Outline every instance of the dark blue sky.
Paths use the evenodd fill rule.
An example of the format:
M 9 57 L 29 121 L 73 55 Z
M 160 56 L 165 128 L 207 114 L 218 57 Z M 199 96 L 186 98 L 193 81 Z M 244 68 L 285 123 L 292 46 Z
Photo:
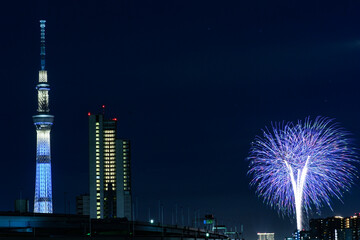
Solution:
M 150 207 L 153 218 L 157 217 L 159 199 L 164 203 L 166 217 L 171 221 L 171 211 L 177 204 L 192 213 L 198 208 L 202 214 L 213 212 L 221 223 L 237 226 L 243 223 L 246 239 L 256 239 L 256 232 L 275 232 L 278 240 L 295 230 L 295 222 L 289 223 L 289 218 L 282 218 L 255 196 L 254 189 L 250 189 L 246 160 L 251 142 L 261 129 L 273 121 L 293 121 L 319 115 L 335 118 L 341 125 L 354 134 L 355 143 L 359 144 L 360 134 L 359 94 L 360 64 L 360 3 L 354 0 L 336 1 L 304 1 L 294 0 L 260 1 L 150 1 L 132 0 L 26 1 L 3 2 L 0 11 L 1 38 L 0 77 L 2 85 L 2 115 L 0 123 L 3 127 L 0 149 L 2 166 L 0 170 L 0 210 L 13 210 L 13 201 L 20 193 L 32 201 L 34 192 L 36 135 L 31 116 L 35 114 L 37 101 L 35 88 L 39 66 L 39 19 L 47 19 L 47 63 L 48 77 L 52 88 L 50 98 L 51 113 L 56 115 L 52 135 L 53 187 L 55 212 L 64 212 L 64 191 L 74 210 L 74 196 L 88 191 L 88 166 L 87 111 L 96 112 L 102 104 L 106 104 L 108 116 L 119 118 L 119 136 L 132 140 L 133 194 L 138 204 L 138 219 L 146 219 Z M 359 210 L 360 189 L 358 182 L 350 194 L 345 195 L 343 204 L 334 199 L 334 213 L 325 209 L 321 216 L 350 215 Z

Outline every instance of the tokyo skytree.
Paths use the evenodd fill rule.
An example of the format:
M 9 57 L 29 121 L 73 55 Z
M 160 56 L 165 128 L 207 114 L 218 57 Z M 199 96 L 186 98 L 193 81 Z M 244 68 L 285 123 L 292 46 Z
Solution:
M 36 177 L 35 186 L 34 209 L 34 213 L 53 213 L 52 194 L 51 160 L 50 147 L 50 132 L 54 120 L 54 116 L 49 114 L 49 94 L 50 86 L 47 79 L 47 72 L 45 68 L 45 28 L 46 20 L 40 20 L 40 60 L 41 68 L 39 71 L 39 78 L 38 83 L 36 86 L 38 97 L 38 108 L 37 110 L 38 114 L 33 116 L 33 121 L 36 128 L 37 137 L 36 160 Z

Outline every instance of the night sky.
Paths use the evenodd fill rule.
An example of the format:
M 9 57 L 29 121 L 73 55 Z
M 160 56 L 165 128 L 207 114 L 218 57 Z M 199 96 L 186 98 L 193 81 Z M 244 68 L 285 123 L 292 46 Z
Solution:
M 158 219 L 158 201 L 162 201 L 166 223 L 171 223 L 171 213 L 177 205 L 183 207 L 186 223 L 188 208 L 192 219 L 194 211 L 215 214 L 220 224 L 239 227 L 243 223 L 246 239 L 254 240 L 257 232 L 275 232 L 276 239 L 281 240 L 295 230 L 296 223 L 278 215 L 276 211 L 263 204 L 249 185 L 247 157 L 251 142 L 261 129 L 275 121 L 292 121 L 320 115 L 333 118 L 352 134 L 356 145 L 360 143 L 359 83 L 360 79 L 360 2 L 355 0 L 333 1 L 268 0 L 238 1 L 177 1 L 109 0 L 27 1 L 2 1 L 0 8 L 0 69 L 2 114 L 0 120 L 1 127 L 0 211 L 13 210 L 13 200 L 22 197 L 30 199 L 31 211 L 34 197 L 36 134 L 32 121 L 37 109 L 36 86 L 40 64 L 40 19 L 47 19 L 46 38 L 48 79 L 51 86 L 50 97 L 50 108 L 55 117 L 51 140 L 54 208 L 56 213 L 64 213 L 64 197 L 70 204 L 71 212 L 75 213 L 75 196 L 88 191 L 88 112 L 98 113 L 102 104 L 106 104 L 106 116 L 119 118 L 119 136 L 132 140 L 132 162 L 133 198 L 137 206 L 136 215 L 138 220 L 147 220 L 149 209 L 152 218 Z M 337 215 L 348 216 L 359 210 L 360 184 L 356 183 L 351 192 L 344 196 L 343 203 L 334 199 L 333 212 L 326 208 L 315 218 Z

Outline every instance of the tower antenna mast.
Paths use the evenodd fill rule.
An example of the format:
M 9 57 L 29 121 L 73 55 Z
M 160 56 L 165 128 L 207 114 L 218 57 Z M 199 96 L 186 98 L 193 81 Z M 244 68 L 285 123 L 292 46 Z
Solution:
M 46 20 L 40 20 L 40 56 L 41 66 L 41 70 L 45 70 L 45 54 L 46 56 L 45 49 L 45 28 Z

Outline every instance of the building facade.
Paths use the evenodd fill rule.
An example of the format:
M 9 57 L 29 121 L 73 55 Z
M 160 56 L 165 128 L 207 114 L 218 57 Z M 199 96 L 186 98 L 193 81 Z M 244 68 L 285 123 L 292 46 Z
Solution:
M 261 240 L 274 240 L 274 233 L 257 233 L 258 238 L 256 239 Z
M 78 196 L 76 196 L 76 214 L 79 215 L 85 215 L 89 216 L 90 214 L 90 196 L 87 194 L 82 194 Z
M 41 58 L 41 68 L 39 72 L 39 80 L 36 87 L 38 95 L 38 108 L 37 110 L 38 114 L 33 116 L 33 121 L 36 128 L 37 138 L 36 165 L 35 193 L 34 202 L 34 213 L 53 213 L 52 190 L 51 161 L 50 146 L 50 132 L 54 120 L 54 116 L 49 114 L 49 95 L 48 93 L 50 89 L 47 78 L 47 72 L 45 69 L 45 20 L 40 20 L 41 36 L 40 54 Z
M 95 115 L 89 114 L 89 167 L 90 203 L 90 218 L 121 218 L 125 217 L 130 220 L 131 218 L 131 165 L 130 144 L 130 140 L 117 139 L 117 119 L 104 119 L 104 114 L 99 114 Z

